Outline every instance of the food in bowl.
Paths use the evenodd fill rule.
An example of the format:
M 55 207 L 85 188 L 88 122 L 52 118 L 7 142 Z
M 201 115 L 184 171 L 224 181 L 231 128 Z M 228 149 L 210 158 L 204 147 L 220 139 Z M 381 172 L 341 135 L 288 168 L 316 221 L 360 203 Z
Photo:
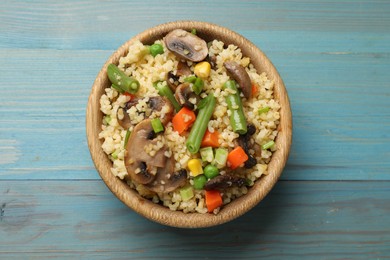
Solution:
M 103 140 L 102 148 L 112 162 L 111 173 L 123 180 L 143 197 L 176 211 L 217 214 L 222 207 L 237 198 L 247 193 L 256 180 L 267 174 L 267 166 L 275 149 L 274 141 L 278 133 L 280 105 L 273 95 L 274 82 L 267 77 L 266 73 L 257 72 L 249 58 L 244 56 L 238 46 L 228 45 L 217 39 L 207 42 L 197 35 L 195 30 L 189 31 L 175 29 L 149 46 L 137 40 L 130 46 L 127 54 L 119 59 L 119 64 L 110 64 L 107 68 L 107 74 L 112 84 L 100 98 L 100 109 L 104 113 L 102 129 L 98 137 Z

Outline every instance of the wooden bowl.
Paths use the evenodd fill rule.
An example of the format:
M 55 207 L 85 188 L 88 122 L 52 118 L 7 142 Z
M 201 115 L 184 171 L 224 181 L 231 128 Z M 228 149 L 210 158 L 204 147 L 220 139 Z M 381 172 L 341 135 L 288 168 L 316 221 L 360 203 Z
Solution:
M 283 81 L 274 66 L 264 53 L 248 40 L 242 36 L 226 28 L 213 24 L 194 21 L 177 21 L 156 26 L 137 35 L 122 45 L 107 61 L 99 73 L 92 87 L 88 102 L 86 116 L 86 127 L 88 143 L 91 155 L 95 165 L 101 177 L 110 190 L 125 204 L 138 213 L 149 219 L 162 224 L 176 227 L 195 228 L 213 226 L 230 221 L 245 213 L 255 206 L 268 194 L 279 178 L 286 163 L 288 156 L 292 139 L 292 118 L 288 96 Z M 104 93 L 104 89 L 111 85 L 106 75 L 106 69 L 109 63 L 118 64 L 119 58 L 126 55 L 129 46 L 137 39 L 146 44 L 152 44 L 155 40 L 163 38 L 167 33 L 178 28 L 186 30 L 197 29 L 197 34 L 207 41 L 214 39 L 220 40 L 227 44 L 233 44 L 240 47 L 244 56 L 250 57 L 252 63 L 259 73 L 265 71 L 268 77 L 275 81 L 274 94 L 274 99 L 278 100 L 281 106 L 279 132 L 275 142 L 277 149 L 273 154 L 268 167 L 269 174 L 261 177 L 249 190 L 247 194 L 224 206 L 218 214 L 184 213 L 180 211 L 171 211 L 170 209 L 154 203 L 142 197 L 123 181 L 113 175 L 110 170 L 112 163 L 102 149 L 102 141 L 98 137 L 101 128 L 103 115 L 100 111 L 99 99 Z

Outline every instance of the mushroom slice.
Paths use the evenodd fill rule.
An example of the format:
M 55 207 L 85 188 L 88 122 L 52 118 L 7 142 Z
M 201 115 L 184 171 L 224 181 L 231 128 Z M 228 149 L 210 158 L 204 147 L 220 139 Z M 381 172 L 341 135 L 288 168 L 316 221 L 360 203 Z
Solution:
M 150 97 L 148 103 L 149 107 L 153 110 L 161 112 L 160 113 L 160 119 L 163 125 L 165 125 L 172 119 L 174 111 L 174 108 L 172 104 L 166 97 L 156 96 L 154 97 Z
M 177 66 L 176 73 L 177 74 L 173 74 L 173 71 L 168 72 L 167 77 L 167 81 L 168 85 L 171 89 L 174 92 L 179 84 L 179 78 L 182 76 L 187 76 L 192 74 L 192 72 L 190 68 L 187 64 L 186 62 L 179 61 Z
M 127 102 L 126 102 L 124 107 L 119 107 L 117 111 L 117 116 L 118 124 L 124 128 L 125 129 L 126 129 L 130 128 L 131 124 L 129 115 L 127 112 L 128 109 L 133 106 L 137 104 L 139 100 L 138 98 L 134 98 Z
M 248 74 L 243 66 L 234 61 L 225 61 L 223 65 L 226 69 L 228 73 L 239 85 L 242 90 L 243 93 L 246 98 L 249 99 L 252 97 L 252 85 L 251 80 Z
M 155 97 L 150 97 L 147 103 L 149 107 L 152 111 L 158 111 L 161 122 L 165 125 L 172 119 L 174 111 L 173 105 L 170 102 L 166 97 L 157 96 Z M 131 107 L 137 105 L 140 99 L 134 98 L 127 102 L 123 108 L 119 108 L 117 112 L 118 123 L 125 129 L 131 128 L 131 121 L 129 115 L 127 112 Z
M 164 39 L 166 47 L 175 54 L 181 58 L 194 62 L 199 62 L 205 59 L 208 53 L 207 43 L 202 39 L 195 35 L 191 33 L 181 29 L 175 29 L 166 35 Z
M 164 155 L 168 148 L 165 145 L 159 148 L 153 148 L 158 146 L 159 139 L 150 139 L 150 134 L 153 130 L 151 123 L 151 119 L 145 119 L 135 126 L 131 134 L 126 147 L 127 152 L 124 161 L 126 169 L 131 179 L 141 184 L 146 184 L 152 182 L 155 178 L 156 173 L 157 175 L 158 168 L 165 168 L 168 158 Z
M 190 68 L 187 64 L 186 62 L 179 61 L 177 67 L 177 72 L 176 74 L 178 77 L 183 76 L 188 76 L 192 74 L 192 72 Z
M 171 192 L 180 187 L 186 184 L 187 180 L 187 171 L 183 169 L 176 172 L 174 172 L 174 168 L 175 162 L 173 157 L 168 158 L 167 162 L 164 168 L 159 168 L 157 172 L 155 180 L 144 186 L 148 189 L 157 193 L 167 193 Z
M 176 88 L 175 95 L 176 100 L 182 105 L 183 105 L 192 110 L 194 110 L 195 106 L 198 102 L 199 100 L 199 96 L 197 95 L 192 91 L 189 83 L 182 83 Z
M 204 189 L 207 190 L 217 190 L 221 191 L 234 186 L 237 187 L 241 187 L 247 184 L 247 180 L 244 178 L 228 174 L 224 175 L 220 175 L 213 178 L 206 182 L 205 186 L 204 184 Z

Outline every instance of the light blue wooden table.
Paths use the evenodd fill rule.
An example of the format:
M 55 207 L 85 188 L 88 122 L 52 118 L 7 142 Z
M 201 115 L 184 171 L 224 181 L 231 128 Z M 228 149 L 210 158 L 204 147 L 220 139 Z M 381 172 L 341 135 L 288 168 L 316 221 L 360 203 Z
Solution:
M 1 0 L 0 5 L 0 259 L 43 259 L 47 258 L 104 259 L 140 258 L 145 259 L 219 258 L 228 259 L 390 259 L 390 1 L 356 1 L 202 1 L 15 1 Z M 293 143 L 289 160 L 281 179 L 267 198 L 247 214 L 231 222 L 214 228 L 186 230 L 167 227 L 151 222 L 136 214 L 113 196 L 101 180 L 91 160 L 86 141 L 85 126 L 85 111 L 90 88 L 100 68 L 115 49 L 134 35 L 157 24 L 181 19 L 191 19 L 216 23 L 239 32 L 263 50 L 275 64 L 284 80 L 289 94 L 293 113 Z

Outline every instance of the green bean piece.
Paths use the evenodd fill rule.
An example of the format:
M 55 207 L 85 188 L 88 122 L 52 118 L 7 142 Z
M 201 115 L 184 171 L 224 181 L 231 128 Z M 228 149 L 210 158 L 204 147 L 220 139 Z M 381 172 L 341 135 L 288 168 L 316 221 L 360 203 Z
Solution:
M 198 114 L 194 123 L 191 129 L 190 133 L 186 142 L 186 146 L 190 153 L 194 154 L 198 152 L 204 135 L 213 112 L 216 104 L 216 99 L 213 93 L 211 93 L 206 97 L 200 101 L 205 104 L 199 109 Z
M 125 92 L 132 93 L 130 94 L 135 94 L 138 90 L 140 86 L 139 82 L 135 79 L 131 77 L 128 76 L 116 66 L 113 64 L 109 64 L 107 68 L 107 73 L 108 77 L 112 84 L 123 90 Z
M 111 87 L 120 93 L 123 93 L 125 91 L 123 89 L 118 86 L 114 84 L 112 84 Z
M 161 121 L 160 118 L 155 118 L 151 120 L 152 127 L 155 133 L 158 133 L 164 131 L 164 126 L 163 126 Z
M 167 84 L 167 82 L 165 81 L 156 81 L 158 82 L 154 82 L 153 85 L 158 91 L 159 95 L 167 97 L 174 107 L 176 112 L 178 112 L 181 108 L 180 104 L 177 101 L 172 91 Z
M 241 134 L 245 134 L 247 131 L 247 124 L 245 116 L 243 110 L 243 108 L 240 96 L 237 88 L 236 83 L 234 80 L 228 80 L 224 85 L 224 89 L 229 89 L 229 94 L 226 98 L 226 101 L 228 105 L 228 109 L 229 109 L 231 113 L 230 118 L 230 122 L 234 132 Z
M 150 54 L 154 57 L 158 55 L 159 54 L 163 54 L 164 52 L 163 46 L 160 44 L 154 44 L 150 46 L 149 49 Z

